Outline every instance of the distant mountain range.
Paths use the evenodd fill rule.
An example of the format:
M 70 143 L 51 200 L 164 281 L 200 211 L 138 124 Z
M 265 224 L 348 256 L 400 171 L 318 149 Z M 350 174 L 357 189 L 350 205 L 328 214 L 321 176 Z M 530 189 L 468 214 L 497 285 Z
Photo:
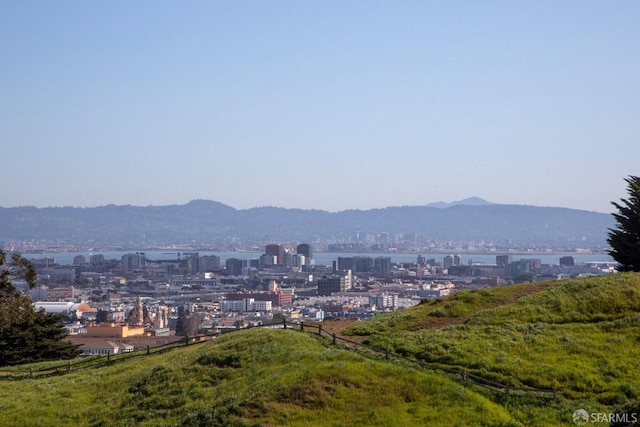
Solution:
M 215 201 L 195 200 L 183 205 L 151 206 L 144 207 L 111 205 L 91 208 L 57 207 L 44 208 L 26 207 L 0 208 L 0 242 L 21 241 L 55 242 L 59 244 L 67 244 L 151 247 L 169 243 L 199 246 L 226 245 L 235 242 L 312 242 L 345 239 L 357 232 L 414 235 L 421 241 L 489 241 L 508 247 L 543 246 L 575 248 L 580 247 L 606 247 L 607 229 L 614 226 L 613 217 L 608 214 L 564 208 L 493 204 L 478 198 L 470 198 L 458 202 L 364 210 L 347 210 L 333 213 L 325 211 L 263 207 L 239 210 Z
M 438 202 L 427 204 L 426 207 L 443 208 L 447 208 L 453 206 L 461 205 L 474 206 L 485 206 L 494 204 L 483 199 L 476 197 L 472 197 L 458 201 L 455 201 L 450 203 L 444 202 Z

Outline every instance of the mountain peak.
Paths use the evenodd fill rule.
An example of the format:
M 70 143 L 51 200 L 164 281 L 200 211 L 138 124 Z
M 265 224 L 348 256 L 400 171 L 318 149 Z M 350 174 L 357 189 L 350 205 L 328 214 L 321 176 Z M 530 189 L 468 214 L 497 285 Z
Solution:
M 436 202 L 425 205 L 428 207 L 439 208 L 447 208 L 453 206 L 460 205 L 475 206 L 479 206 L 492 205 L 493 203 L 487 201 L 481 198 L 477 197 L 470 197 L 465 199 L 449 203 L 445 202 Z

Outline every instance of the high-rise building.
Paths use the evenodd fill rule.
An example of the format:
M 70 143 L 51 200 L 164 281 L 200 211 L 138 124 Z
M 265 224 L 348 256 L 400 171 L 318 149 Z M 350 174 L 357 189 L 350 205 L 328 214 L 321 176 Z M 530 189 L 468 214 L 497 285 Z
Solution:
M 509 255 L 497 255 L 496 258 L 496 264 L 497 266 L 504 267 L 510 264 L 511 262 L 511 256 Z
M 318 288 L 318 296 L 329 296 L 333 293 L 344 292 L 347 290 L 347 282 L 344 276 L 334 275 L 324 276 L 318 280 L 317 284 Z
M 305 265 L 306 263 L 306 259 L 304 255 L 300 254 L 287 252 L 286 254 L 285 252 L 285 260 L 284 264 L 288 267 L 301 267 Z
M 263 267 L 269 267 L 278 264 L 277 255 L 264 254 L 260 256 L 260 265 Z
M 146 257 L 144 253 L 138 253 L 134 254 L 126 254 L 121 257 L 122 263 L 122 267 L 125 269 L 136 269 L 143 268 L 146 264 Z
M 90 255 L 89 261 L 90 259 L 90 264 L 94 266 L 97 265 L 101 265 L 105 263 L 105 260 L 104 255 L 100 254 L 92 254 L 94 255 Z
M 444 268 L 448 268 L 454 266 L 460 266 L 461 264 L 461 259 L 460 255 L 447 255 L 444 257 L 443 264 Z
M 198 268 L 198 272 L 210 272 L 215 271 L 220 269 L 220 257 L 215 255 L 208 255 L 199 257 Z
M 306 244 L 305 243 L 301 244 L 298 244 L 296 249 L 296 253 L 299 255 L 304 255 L 307 260 L 309 260 L 313 258 L 313 250 L 310 244 Z
M 354 271 L 355 270 L 354 265 L 354 258 L 352 257 L 338 257 L 337 262 L 337 269 L 340 270 L 350 270 Z
M 374 260 L 374 264 L 373 268 L 374 272 L 383 274 L 387 274 L 391 273 L 391 258 L 389 257 L 384 257 L 380 256 L 382 257 L 376 257 Z
M 277 258 L 277 264 L 283 264 L 284 262 L 284 246 L 279 244 L 270 244 L 265 246 L 265 254 L 268 255 L 276 256 Z
M 559 258 L 559 264 L 562 266 L 576 266 L 578 263 L 576 258 L 572 256 L 564 256 Z
M 373 270 L 374 261 L 373 258 L 364 256 L 358 256 L 353 258 L 354 260 L 354 267 L 353 269 L 354 273 L 361 273 L 372 272 Z
M 237 276 L 241 275 L 241 273 L 243 265 L 242 260 L 235 258 L 230 258 L 226 260 L 225 264 L 225 268 L 228 275 Z
M 196 253 L 185 253 L 184 256 L 185 261 L 186 259 L 187 265 L 187 273 L 192 274 L 196 274 L 199 270 L 199 253 L 195 252 Z

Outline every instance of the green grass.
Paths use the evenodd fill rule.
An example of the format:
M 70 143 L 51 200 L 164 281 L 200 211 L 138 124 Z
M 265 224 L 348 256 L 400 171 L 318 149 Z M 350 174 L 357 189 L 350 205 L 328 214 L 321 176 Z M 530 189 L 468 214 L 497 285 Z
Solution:
M 367 343 L 404 356 L 428 361 L 426 370 L 391 356 L 389 361 L 334 346 L 322 338 L 292 330 L 254 329 L 226 335 L 204 344 L 179 347 L 164 353 L 128 359 L 105 367 L 80 370 L 48 377 L 18 379 L 0 378 L 0 426 L 97 426 L 371 426 L 419 425 L 522 426 L 572 426 L 571 414 L 580 407 L 591 412 L 612 412 L 624 405 L 638 409 L 640 405 L 640 379 L 634 374 L 640 347 L 640 274 L 619 274 L 611 276 L 492 288 L 463 292 L 354 325 L 348 332 L 368 336 Z M 437 367 L 460 368 L 509 385 L 556 389 L 561 396 L 555 401 L 508 397 L 456 380 Z M 60 362 L 8 368 L 17 371 L 45 369 Z
M 629 273 L 560 281 L 544 291 L 529 295 L 521 298 L 513 304 L 478 314 L 470 321 L 477 324 L 497 324 L 506 322 L 529 323 L 541 322 L 548 323 L 565 323 L 610 321 L 640 314 L 640 275 Z
M 640 379 L 636 372 L 640 350 L 640 274 L 626 273 L 606 276 L 548 282 L 544 284 L 519 285 L 460 292 L 450 297 L 420 305 L 393 316 L 384 316 L 352 326 L 345 332 L 369 336 L 365 343 L 405 356 L 430 362 L 437 366 L 463 369 L 499 382 L 519 386 L 557 389 L 566 399 L 583 399 L 594 405 L 604 405 L 611 410 L 619 405 L 632 403 L 640 400 Z M 437 328 L 428 320 L 436 316 L 446 327 Z M 422 318 L 425 328 L 416 328 Z
M 535 292 L 539 292 L 552 286 L 551 282 L 532 284 L 524 284 L 458 292 L 447 297 L 426 301 L 411 308 L 390 313 L 353 325 L 344 332 L 348 335 L 369 335 L 400 330 L 407 331 L 430 329 L 437 328 L 451 324 L 458 324 L 462 323 L 472 316 L 482 311 L 510 304 L 525 296 Z
M 222 425 L 249 426 L 366 425 L 480 425 L 519 425 L 506 409 L 481 393 L 464 387 L 443 374 L 411 368 L 404 365 L 375 360 L 329 344 L 319 338 L 295 331 L 254 329 L 229 335 L 204 344 L 178 348 L 164 354 L 132 359 L 105 367 L 52 377 L 6 381 L 0 389 L 0 426 L 50 426 L 67 425 L 90 426 L 199 426 Z

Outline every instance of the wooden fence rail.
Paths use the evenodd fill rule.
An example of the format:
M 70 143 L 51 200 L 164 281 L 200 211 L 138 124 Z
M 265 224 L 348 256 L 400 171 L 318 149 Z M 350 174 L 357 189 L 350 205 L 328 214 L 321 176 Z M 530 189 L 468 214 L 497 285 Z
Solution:
M 384 356 L 387 360 L 391 357 L 398 360 L 402 360 L 409 363 L 420 366 L 420 368 L 428 368 L 448 373 L 453 375 L 460 381 L 473 384 L 480 387 L 509 396 L 529 397 L 553 400 L 557 399 L 557 391 L 554 389 L 545 389 L 518 387 L 506 384 L 499 383 L 466 371 L 442 367 L 437 364 L 430 363 L 420 360 L 408 358 L 404 356 L 392 353 L 387 350 L 374 347 L 359 342 L 336 336 L 335 333 L 331 333 L 322 329 L 322 324 L 314 325 L 307 325 L 300 323 L 300 330 L 304 332 L 304 327 L 318 330 L 317 334 L 331 340 L 333 344 L 342 343 L 344 347 L 363 352 L 376 353 Z
M 249 328 L 260 327 L 290 329 L 314 334 L 327 339 L 334 345 L 341 345 L 345 348 L 364 353 L 379 355 L 388 360 L 392 358 L 416 365 L 423 369 L 427 368 L 442 371 L 453 375 L 460 381 L 471 384 L 509 396 L 531 397 L 547 399 L 554 399 L 558 396 L 556 390 L 518 387 L 499 383 L 466 371 L 448 368 L 420 360 L 413 359 L 362 343 L 344 338 L 323 329 L 322 324 L 288 323 L 286 319 L 280 322 L 255 326 Z M 97 368 L 137 357 L 142 357 L 165 352 L 178 347 L 207 342 L 207 337 L 187 337 L 182 340 L 156 347 L 149 347 L 145 349 L 111 355 L 87 357 L 40 369 L 16 370 L 0 370 L 0 379 L 22 379 L 65 374 L 73 371 Z M 248 328 L 223 331 L 222 335 L 243 331 Z

